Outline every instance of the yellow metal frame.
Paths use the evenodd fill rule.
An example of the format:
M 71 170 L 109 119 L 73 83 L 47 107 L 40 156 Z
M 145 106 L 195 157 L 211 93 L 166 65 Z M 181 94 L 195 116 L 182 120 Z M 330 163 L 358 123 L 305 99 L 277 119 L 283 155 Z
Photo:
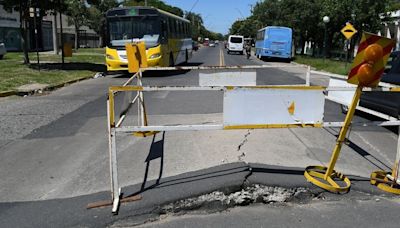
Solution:
M 322 128 L 323 126 L 323 124 L 304 124 L 300 123 L 298 124 L 262 124 L 244 125 L 240 125 L 224 126 L 224 130 L 230 130 L 249 129 L 261 129 L 280 128 L 295 128 L 300 127 L 304 128 L 307 127 L 318 128 Z
M 347 132 L 352 120 L 362 92 L 362 86 L 359 85 L 356 90 L 351 104 L 350 106 L 336 143 L 335 147 L 332 153 L 331 159 L 328 167 L 314 166 L 310 166 L 305 169 L 304 175 L 307 180 L 316 185 L 322 188 L 331 192 L 346 192 L 350 189 L 351 183 L 349 179 L 342 174 L 335 171 L 334 168 L 340 154 L 341 149 L 346 136 Z M 334 179 L 338 179 L 345 182 L 346 185 L 343 187 L 336 183 Z M 325 181 L 326 183 L 322 182 L 321 180 Z
M 143 110 L 143 126 L 147 126 L 148 124 L 147 114 L 143 98 L 143 94 L 141 94 L 143 90 L 143 88 L 140 81 L 139 86 L 110 86 L 109 89 L 109 95 L 108 93 L 109 101 L 109 120 L 110 126 L 111 128 L 116 126 L 115 124 L 115 120 L 114 99 L 114 93 L 118 92 L 129 91 L 137 91 L 140 97 L 139 101 L 139 105 Z M 139 132 L 134 132 L 132 135 L 136 137 L 148 137 L 154 135 L 155 135 L 160 132 L 158 131 L 137 131 Z M 137 75 L 139 81 L 140 79 L 141 81 L 141 73 L 140 71 Z
M 349 191 L 351 184 L 350 180 L 342 174 L 332 170 L 331 174 L 327 177 L 326 178 L 327 171 L 327 167 L 319 166 L 308 166 L 304 174 L 305 178 L 312 183 L 317 186 L 331 192 L 338 193 L 345 193 Z M 344 187 L 337 183 L 337 181 L 344 182 Z
M 393 174 L 388 172 L 382 171 L 376 171 L 371 174 L 370 183 L 373 185 L 375 185 L 380 189 L 386 192 L 387 192 L 400 195 L 400 185 L 397 184 L 396 179 L 398 178 L 393 178 L 395 179 L 391 180 L 386 176 L 391 175 Z

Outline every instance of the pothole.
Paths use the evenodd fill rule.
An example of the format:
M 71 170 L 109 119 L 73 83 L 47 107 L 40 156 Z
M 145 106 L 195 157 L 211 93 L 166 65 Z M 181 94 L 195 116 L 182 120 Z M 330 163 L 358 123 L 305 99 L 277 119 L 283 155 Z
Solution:
M 312 193 L 305 188 L 288 188 L 264 186 L 256 184 L 245 188 L 240 191 L 227 194 L 220 191 L 217 191 L 196 197 L 185 199 L 162 206 L 160 212 L 161 214 L 178 213 L 196 210 L 204 210 L 210 212 L 220 211 L 232 207 L 239 206 L 243 206 L 255 203 L 262 203 L 267 204 L 291 202 L 296 202 L 300 203 L 309 201 L 314 197 Z

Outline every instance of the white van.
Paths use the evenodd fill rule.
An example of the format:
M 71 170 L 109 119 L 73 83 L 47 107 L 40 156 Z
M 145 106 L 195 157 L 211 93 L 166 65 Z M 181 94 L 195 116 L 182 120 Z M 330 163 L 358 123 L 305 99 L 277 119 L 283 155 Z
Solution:
M 227 52 L 229 54 L 232 52 L 238 52 L 243 55 L 244 51 L 244 37 L 239 35 L 230 35 L 228 39 L 228 43 Z

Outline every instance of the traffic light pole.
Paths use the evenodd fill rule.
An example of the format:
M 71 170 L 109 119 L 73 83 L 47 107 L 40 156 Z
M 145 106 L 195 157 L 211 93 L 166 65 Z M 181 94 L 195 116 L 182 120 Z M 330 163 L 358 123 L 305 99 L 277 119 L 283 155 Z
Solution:
M 363 86 L 358 85 L 354 95 L 347 114 L 343 125 L 337 138 L 335 147 L 332 154 L 328 167 L 316 166 L 310 166 L 305 169 L 304 175 L 308 181 L 322 188 L 332 192 L 347 192 L 350 188 L 351 183 L 349 179 L 342 174 L 335 171 L 334 168 L 338 159 L 349 128 L 353 118 L 357 106 L 359 102 L 362 91 Z M 337 183 L 338 180 L 344 182 L 344 186 Z

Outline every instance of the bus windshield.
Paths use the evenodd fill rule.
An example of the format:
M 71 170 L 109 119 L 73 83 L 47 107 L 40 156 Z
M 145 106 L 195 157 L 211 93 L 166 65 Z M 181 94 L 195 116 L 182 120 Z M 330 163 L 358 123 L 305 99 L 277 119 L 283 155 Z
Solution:
M 126 42 L 134 40 L 144 40 L 147 47 L 156 46 L 158 42 L 160 34 L 160 25 L 158 17 L 148 16 L 144 16 L 140 17 L 134 16 L 136 17 L 125 17 L 109 18 L 109 32 L 110 42 L 111 46 L 124 46 Z

